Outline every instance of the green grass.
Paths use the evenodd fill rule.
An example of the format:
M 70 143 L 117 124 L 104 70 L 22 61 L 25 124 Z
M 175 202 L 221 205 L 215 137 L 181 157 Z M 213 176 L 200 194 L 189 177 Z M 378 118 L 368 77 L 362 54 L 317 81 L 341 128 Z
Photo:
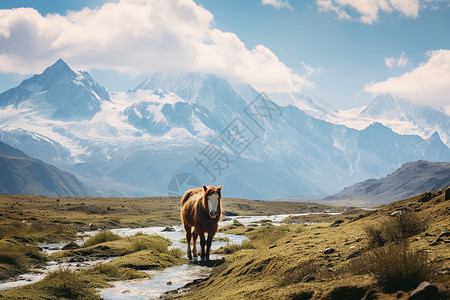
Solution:
M 31 266 L 34 265 L 40 264 L 46 261 L 46 257 L 39 251 L 37 247 L 32 245 L 28 245 L 11 238 L 7 239 L 0 240 L 0 279 L 7 279 L 9 278 L 31 270 Z
M 0 227 L 0 238 L 3 239 L 12 237 L 25 239 L 31 242 L 51 242 L 62 241 L 75 240 L 77 232 L 73 227 L 69 225 L 34 222 L 35 223 L 26 223 L 12 220 L 7 223 L 2 223 Z
M 110 241 L 113 241 L 121 239 L 122 238 L 118 235 L 108 231 L 104 231 L 106 232 L 100 232 L 89 238 L 84 242 L 83 247 L 88 247 L 102 243 Z
M 187 262 L 180 249 L 167 249 L 171 242 L 161 236 L 137 235 L 101 243 L 91 246 L 73 250 L 68 250 L 57 253 L 53 257 L 86 255 L 101 256 L 120 256 L 107 263 L 99 263 L 88 269 L 75 272 L 61 269 L 51 273 L 42 281 L 27 286 L 11 289 L 0 293 L 0 299 L 3 295 L 7 299 L 101 299 L 94 288 L 103 288 L 109 286 L 108 282 L 116 280 L 127 280 L 148 278 L 152 277 L 141 270 L 158 270 L 173 266 L 182 264 Z

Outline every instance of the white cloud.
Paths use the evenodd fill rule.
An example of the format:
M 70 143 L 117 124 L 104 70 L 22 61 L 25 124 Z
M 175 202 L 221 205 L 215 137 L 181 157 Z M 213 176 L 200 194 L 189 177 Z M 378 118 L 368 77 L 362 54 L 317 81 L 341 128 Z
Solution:
M 301 62 L 302 66 L 306 73 L 306 77 L 308 77 L 315 73 L 321 73 L 325 72 L 325 69 L 323 67 L 319 67 L 315 68 L 309 65 L 302 61 Z
M 371 83 L 365 86 L 363 90 L 373 94 L 382 94 L 389 93 L 395 96 L 405 98 L 413 102 L 445 109 L 448 112 L 450 112 L 450 50 L 443 50 L 428 51 L 427 55 L 429 58 L 427 62 L 423 63 L 418 67 L 397 77 L 393 77 L 381 82 Z
M 344 19 L 349 20 L 353 19 L 351 17 L 345 10 L 341 9 L 334 5 L 333 4 L 332 0 L 316 0 L 316 2 L 319 8 L 319 11 L 323 12 L 332 11 L 336 13 L 340 19 Z
M 396 67 L 406 67 L 408 64 L 408 58 L 406 57 L 404 51 L 397 59 L 393 57 L 390 57 L 384 58 L 386 66 L 387 66 L 391 69 L 395 68 Z
M 370 24 L 378 20 L 378 15 L 380 11 L 391 13 L 391 12 L 396 11 L 405 16 L 410 17 L 418 17 L 419 7 L 419 0 L 316 0 L 319 10 L 324 12 L 331 11 L 336 13 L 340 19 L 352 19 L 352 18 L 348 10 L 355 12 L 360 15 L 360 22 Z
M 201 6 L 196 4 L 191 0 L 122 0 L 118 3 L 108 3 L 97 9 L 92 10 L 87 8 L 64 15 L 54 14 L 43 16 L 31 8 L 0 10 L 0 72 L 37 73 L 60 57 L 77 69 L 112 69 L 133 74 L 155 71 L 181 70 L 213 73 L 227 78 L 246 82 L 263 91 L 299 91 L 303 88 L 314 86 L 311 82 L 297 74 L 280 61 L 272 51 L 263 45 L 258 45 L 252 49 L 247 49 L 242 41 L 233 33 L 221 31 L 213 26 L 213 15 Z
M 291 10 L 293 10 L 293 8 L 290 4 L 288 0 L 262 0 L 262 5 L 271 5 L 277 9 L 283 8 L 287 8 Z

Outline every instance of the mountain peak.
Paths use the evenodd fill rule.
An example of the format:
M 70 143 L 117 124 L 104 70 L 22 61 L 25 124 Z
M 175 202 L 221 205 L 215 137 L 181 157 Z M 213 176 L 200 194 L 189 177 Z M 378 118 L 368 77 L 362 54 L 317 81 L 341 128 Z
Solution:
M 76 74 L 68 65 L 65 61 L 60 58 L 54 63 L 54 64 L 49 67 L 45 69 L 42 75 L 47 76 L 53 77 L 54 76 L 60 76 L 64 74 L 72 77 L 77 75 Z
M 45 69 L 43 73 L 34 76 L 24 81 L 17 87 L 0 94 L 0 106 L 4 107 L 13 104 L 17 107 L 18 104 L 29 100 L 35 107 L 36 111 L 41 111 L 45 114 L 51 114 L 51 118 L 61 120 L 79 120 L 92 118 L 100 109 L 100 104 L 102 100 L 110 101 L 109 94 L 106 89 L 92 79 L 90 75 L 86 72 L 76 72 L 71 69 L 64 60 L 60 58 L 52 65 Z M 53 108 L 53 112 L 48 110 L 48 105 Z

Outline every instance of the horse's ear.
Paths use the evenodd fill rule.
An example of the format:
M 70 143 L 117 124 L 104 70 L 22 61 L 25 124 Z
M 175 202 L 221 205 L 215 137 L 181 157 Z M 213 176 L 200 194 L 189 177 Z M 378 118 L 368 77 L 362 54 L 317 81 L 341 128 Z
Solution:
M 203 189 L 206 193 L 207 189 L 207 188 L 204 184 L 203 186 Z
M 222 190 L 223 186 L 222 184 L 221 186 L 216 189 L 221 190 Z

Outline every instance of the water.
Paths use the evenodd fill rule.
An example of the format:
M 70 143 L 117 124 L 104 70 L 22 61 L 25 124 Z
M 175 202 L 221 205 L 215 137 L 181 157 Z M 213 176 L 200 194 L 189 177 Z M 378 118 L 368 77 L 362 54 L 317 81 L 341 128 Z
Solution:
M 60 268 L 74 270 L 79 270 L 88 268 L 98 263 L 104 263 L 108 262 L 114 258 L 107 258 L 105 259 L 100 259 L 80 261 L 68 262 L 70 261 L 50 261 L 46 263 L 43 267 L 39 268 L 35 268 L 32 273 L 23 274 L 16 278 L 6 281 L 0 282 L 0 290 L 5 290 L 11 288 L 18 287 L 36 282 L 42 280 L 48 273 L 56 270 Z M 55 250 L 47 250 L 53 252 L 57 250 Z

